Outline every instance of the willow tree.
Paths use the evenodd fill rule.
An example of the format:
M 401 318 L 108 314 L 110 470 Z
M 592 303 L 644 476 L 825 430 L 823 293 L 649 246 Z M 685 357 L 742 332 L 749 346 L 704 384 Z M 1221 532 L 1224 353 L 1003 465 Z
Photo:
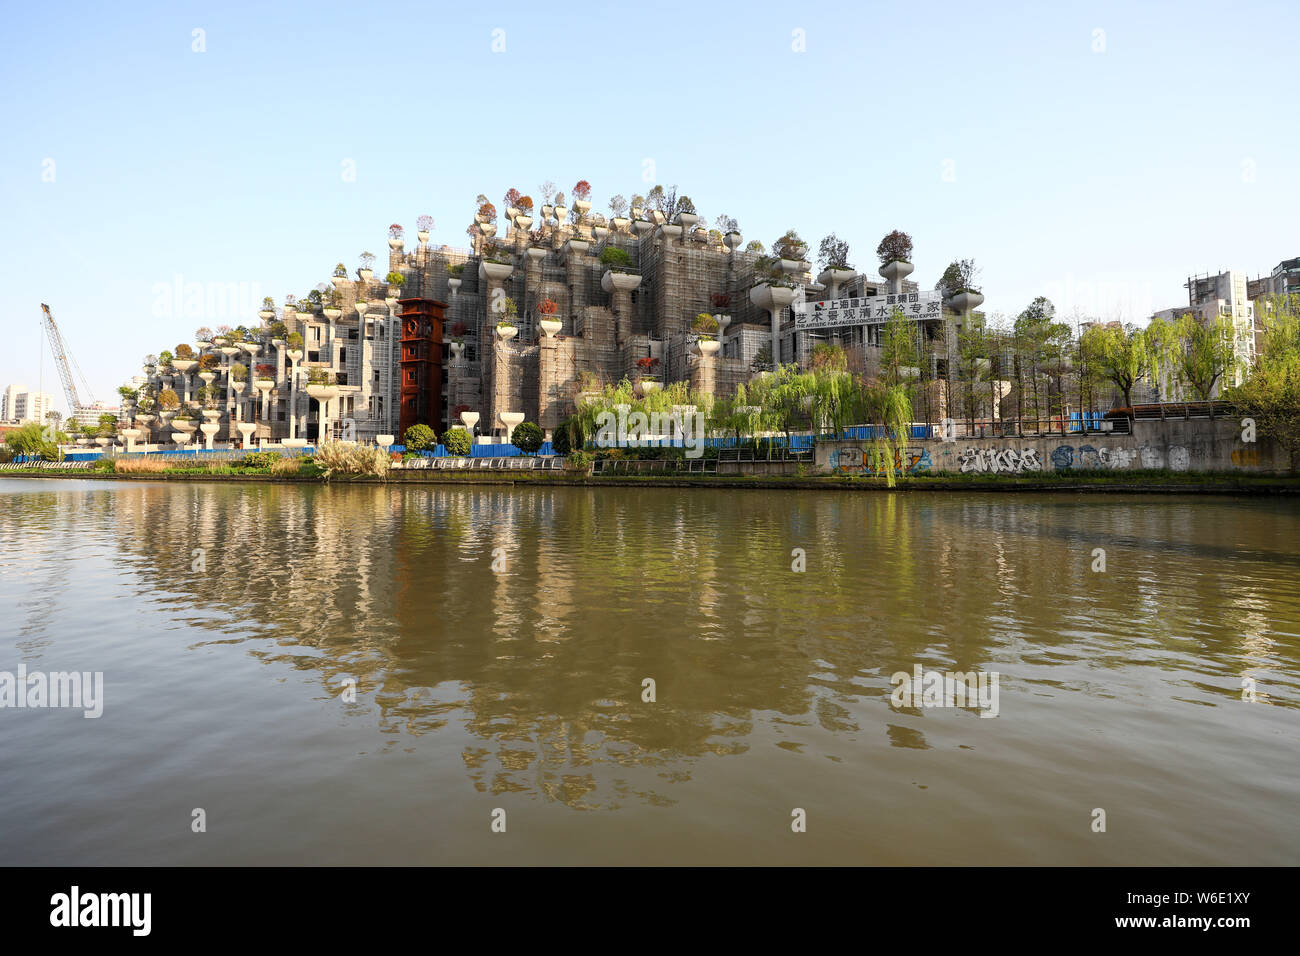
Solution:
M 1136 384 L 1147 379 L 1157 381 L 1166 370 L 1174 341 L 1170 325 L 1155 317 L 1145 329 L 1129 324 L 1121 326 L 1118 322 L 1090 326 L 1080 338 L 1080 347 L 1086 361 L 1098 374 L 1111 382 L 1122 395 L 1125 407 L 1132 407 L 1132 391 Z
M 1237 366 L 1234 344 L 1234 330 L 1231 319 L 1222 316 L 1204 323 L 1191 314 L 1184 314 L 1175 325 L 1181 347 L 1176 351 L 1176 367 L 1180 380 L 1188 385 L 1201 401 L 1209 401 L 1219 382 Z
M 1290 469 L 1294 471 L 1300 463 L 1300 296 L 1279 296 L 1256 304 L 1265 309 L 1263 341 L 1250 375 L 1240 386 L 1228 390 L 1227 395 L 1241 413 L 1255 420 L 1258 435 L 1274 440 L 1288 455 Z

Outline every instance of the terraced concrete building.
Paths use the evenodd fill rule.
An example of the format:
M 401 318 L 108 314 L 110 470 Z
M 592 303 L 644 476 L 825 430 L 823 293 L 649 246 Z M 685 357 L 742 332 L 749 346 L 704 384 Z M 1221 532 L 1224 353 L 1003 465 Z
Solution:
M 548 434 L 572 412 L 582 391 L 627 377 L 650 389 L 655 381 L 686 381 L 700 391 L 725 397 L 772 360 L 803 362 L 820 340 L 845 345 L 853 365 L 869 373 L 879 364 L 879 326 L 861 325 L 825 330 L 797 329 L 793 311 L 800 303 L 836 297 L 872 300 L 890 293 L 918 293 L 908 267 L 888 269 L 889 281 L 843 269 L 814 276 L 811 262 L 767 259 L 743 248 L 740 232 L 709 231 L 694 213 L 665 214 L 633 206 L 628 217 L 590 216 L 590 203 L 576 201 L 572 207 L 543 205 L 536 222 L 528 209 L 508 208 L 500 225 L 490 204 L 482 205 L 470 230 L 470 248 L 429 245 L 429 222 L 422 220 L 414 249 L 409 250 L 401 226 L 389 227 L 388 267 L 382 279 L 369 261 L 352 276 L 340 265 L 319 303 L 300 301 L 262 311 L 263 326 L 240 342 L 198 342 L 195 359 L 206 362 L 218 400 L 194 401 L 202 369 L 192 360 L 149 369 L 154 392 L 171 387 L 206 420 L 201 431 L 218 439 L 317 441 L 323 436 L 371 441 L 383 435 L 400 436 L 411 423 L 424 422 L 440 432 L 467 416 L 480 435 L 505 437 L 518 420 L 536 421 Z M 932 342 L 929 374 L 942 388 L 961 315 L 947 307 L 916 322 L 917 335 Z M 700 312 L 716 316 L 720 329 L 711 342 L 691 329 Z M 167 423 L 145 421 L 154 440 L 168 441 Z M 235 364 L 249 366 L 246 383 L 237 382 Z

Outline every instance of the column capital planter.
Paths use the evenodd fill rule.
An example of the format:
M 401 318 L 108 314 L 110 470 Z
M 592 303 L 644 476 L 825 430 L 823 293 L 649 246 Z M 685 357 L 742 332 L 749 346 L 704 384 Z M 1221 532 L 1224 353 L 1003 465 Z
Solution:
M 836 298 L 841 285 L 850 281 L 857 276 L 856 270 L 850 269 L 828 268 L 818 275 L 817 282 L 831 289 L 830 299 Z
M 612 228 L 619 231 L 626 231 L 630 223 L 629 218 L 616 216 L 611 218 L 609 221 Z
M 456 277 L 450 277 L 448 281 L 449 288 L 454 296 L 461 287 L 463 280 Z
M 554 318 L 541 319 L 539 325 L 547 338 L 553 338 L 562 328 L 562 321 Z
M 417 231 L 417 236 L 418 242 L 422 245 L 427 244 L 430 233 L 426 230 Z
M 752 304 L 769 311 L 779 311 L 790 305 L 795 298 L 796 290 L 781 286 L 772 286 L 764 282 L 751 288 L 749 297 Z
M 305 447 L 307 443 L 306 438 L 284 438 L 280 443 L 283 447 L 296 449 Z
M 717 354 L 720 348 L 720 342 L 716 340 L 700 339 L 696 344 L 699 354 L 704 357 L 711 357 Z
M 485 237 L 491 238 L 495 236 L 498 228 L 495 223 L 480 223 L 478 228 L 481 234 Z
M 395 436 L 384 434 L 376 435 L 376 444 L 386 451 L 391 445 L 395 443 Z
M 636 389 L 643 395 L 660 389 L 661 383 L 658 379 L 642 378 L 636 384 Z
M 399 237 L 395 237 L 393 238 L 389 238 L 388 242 L 390 249 L 397 250 L 402 250 L 404 247 L 404 239 Z
M 228 345 L 219 348 L 219 351 L 224 355 L 228 357 L 238 354 L 241 350 L 239 347 Z
M 631 292 L 640 286 L 643 276 L 634 274 L 617 272 L 606 270 L 601 279 L 601 286 L 604 291 L 611 293 L 616 290 L 622 292 Z
M 563 205 L 556 205 L 553 211 L 557 224 L 563 224 L 568 215 L 568 209 Z
M 338 396 L 340 393 L 338 386 L 334 385 L 316 384 L 308 384 L 306 388 L 307 394 L 311 397 L 319 401 L 328 401 Z
M 197 361 L 193 360 L 174 360 L 173 364 L 176 369 L 183 373 L 187 373 L 197 365 Z
M 590 245 L 587 241 L 578 239 L 571 239 L 566 242 L 565 247 L 566 252 L 570 255 L 585 255 L 589 249 Z
M 177 445 L 186 445 L 191 439 L 191 434 L 186 432 L 172 432 L 170 436 L 173 443 Z
M 530 216 L 521 215 L 514 218 L 514 224 L 516 229 L 522 232 L 527 232 L 530 228 L 533 222 L 533 218 Z
M 536 263 L 540 263 L 546 256 L 549 250 L 539 247 L 532 246 L 526 249 L 526 255 Z
M 508 445 L 514 429 L 524 420 L 525 416 L 523 412 L 499 412 L 498 417 L 507 430 L 506 439 Z
M 231 382 L 231 389 L 237 394 L 242 395 L 246 386 L 246 382 Z
M 676 222 L 687 230 L 693 228 L 700 220 L 700 216 L 693 213 L 679 213 L 676 217 Z
M 467 430 L 471 430 L 476 426 L 480 419 L 480 413 L 476 411 L 465 411 L 460 413 L 461 422 Z
M 518 333 L 517 327 L 513 325 L 504 325 L 498 324 L 495 329 L 495 333 L 498 338 L 504 341 L 508 341 L 514 338 Z
M 598 242 L 603 240 L 608 237 L 610 231 L 608 227 L 596 225 L 592 227 L 592 233 L 594 237 Z
M 894 260 L 880 267 L 878 271 L 881 276 L 889 281 L 897 287 L 901 286 L 901 281 L 914 271 L 914 267 L 912 263 L 900 260 Z
M 201 413 L 206 420 L 214 421 L 220 418 L 222 413 L 220 409 L 204 409 Z
M 197 425 L 193 420 L 185 419 L 180 420 L 174 420 L 171 427 L 183 433 L 191 434 L 197 429 Z
M 592 207 L 592 203 L 588 200 L 579 200 L 574 200 L 573 207 L 580 215 L 584 215 L 589 212 Z
M 205 384 L 210 385 L 214 380 L 216 376 L 212 371 L 201 371 L 198 376 Z
M 251 356 L 255 356 L 261 352 L 261 345 L 258 343 L 252 343 L 246 342 L 242 344 L 243 349 Z
M 295 363 L 301 360 L 303 356 L 303 350 L 299 349 L 288 349 L 286 352 L 286 357 L 290 359 L 291 362 Z
M 638 237 L 642 237 L 651 232 L 656 226 L 647 220 L 641 219 L 633 220 L 631 224 L 632 229 Z
M 723 240 L 724 244 L 734 253 L 743 243 L 743 237 L 741 233 L 737 231 L 732 231 L 725 234 Z
M 964 315 L 981 305 L 984 301 L 984 297 L 980 292 L 962 291 L 944 300 L 945 306 L 960 314 Z
M 327 307 L 322 310 L 322 313 L 327 320 L 335 321 L 342 317 L 342 309 L 331 307 Z
M 679 238 L 683 232 L 683 227 L 679 225 L 673 225 L 665 224 L 660 227 L 663 235 L 669 239 Z
M 256 389 L 264 393 L 273 388 L 275 383 L 273 379 L 263 378 L 256 378 L 253 383 Z
M 489 279 L 495 281 L 507 281 L 513 273 L 513 266 L 505 263 L 493 262 L 486 260 L 480 260 L 479 273 L 481 279 Z

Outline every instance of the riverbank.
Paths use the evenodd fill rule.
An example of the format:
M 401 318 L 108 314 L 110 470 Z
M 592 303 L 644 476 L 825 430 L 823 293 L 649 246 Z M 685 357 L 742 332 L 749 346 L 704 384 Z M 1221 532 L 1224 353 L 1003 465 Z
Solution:
M 638 475 L 598 476 L 549 473 L 471 472 L 467 473 L 415 470 L 390 472 L 387 477 L 333 475 L 327 484 L 411 484 L 525 486 L 703 488 L 775 490 L 1052 492 L 1094 492 L 1167 494 L 1300 495 L 1300 476 L 1247 476 L 1218 473 L 1045 473 L 1031 477 L 989 474 L 940 474 L 899 477 L 892 489 L 881 478 L 854 476 Z M 261 469 L 244 473 L 190 471 L 121 475 L 90 470 L 0 472 L 0 476 L 59 480 L 76 479 L 135 482 L 216 482 L 290 484 L 322 484 L 322 477 L 299 475 L 278 476 Z

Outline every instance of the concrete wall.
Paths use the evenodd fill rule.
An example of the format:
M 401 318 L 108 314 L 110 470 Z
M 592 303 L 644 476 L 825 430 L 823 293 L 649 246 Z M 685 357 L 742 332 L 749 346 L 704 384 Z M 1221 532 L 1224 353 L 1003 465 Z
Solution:
M 1261 438 L 1253 442 L 1242 442 L 1243 428 L 1238 418 L 1218 420 L 1135 421 L 1132 435 L 1097 434 L 1015 438 L 963 439 L 947 442 L 932 439 L 913 441 L 895 466 L 901 473 L 916 474 L 931 472 L 1020 474 L 1039 472 L 1157 469 L 1265 474 L 1288 472 L 1287 456 L 1270 441 Z M 823 472 L 848 474 L 872 471 L 868 442 L 818 443 L 816 451 L 816 467 Z

